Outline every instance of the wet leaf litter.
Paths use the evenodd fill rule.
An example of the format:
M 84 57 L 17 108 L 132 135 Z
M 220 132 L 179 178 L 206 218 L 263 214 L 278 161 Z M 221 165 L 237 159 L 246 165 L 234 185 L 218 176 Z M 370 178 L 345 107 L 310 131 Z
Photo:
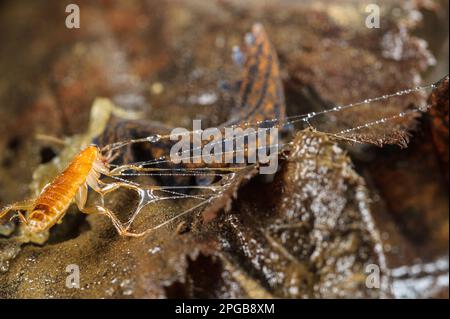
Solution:
M 387 220 L 394 230 L 381 231 L 386 223 L 367 222 L 376 217 L 368 199 L 372 181 L 367 186 L 351 166 L 349 154 L 368 167 L 358 148 L 344 151 L 328 133 L 336 133 L 355 126 L 356 122 L 346 123 L 339 119 L 342 112 L 333 112 L 331 119 L 321 120 L 319 116 L 312 116 L 309 122 L 315 130 L 298 128 L 286 150 L 281 170 L 272 182 L 261 181 L 251 169 L 238 176 L 220 198 L 200 214 L 192 214 L 165 229 L 142 239 L 123 240 L 116 235 L 111 224 L 100 216 L 91 216 L 86 219 L 76 217 L 69 230 L 80 229 L 79 233 L 59 235 L 49 245 L 16 247 L 11 240 L 2 240 L 6 258 L 2 258 L 1 289 L 3 296 L 78 297 L 234 297 L 288 297 L 355 296 L 376 297 L 393 293 L 388 269 L 383 270 L 384 281 L 389 281 L 382 290 L 365 289 L 363 266 L 367 263 L 377 263 L 383 267 L 402 266 L 402 262 L 382 261 L 387 249 L 380 250 L 380 242 L 386 241 L 386 231 L 391 242 L 395 234 L 415 234 L 416 227 L 397 230 L 403 219 L 393 218 Z M 157 119 L 162 125 L 142 120 L 111 118 L 105 129 L 107 143 L 156 134 L 195 116 L 206 105 L 189 106 L 191 93 L 200 97 L 207 88 L 216 93 L 220 110 L 232 110 L 241 95 L 230 90 L 219 91 L 215 85 L 224 78 L 242 78 L 239 67 L 224 68 L 223 72 L 206 72 L 221 63 L 229 63 L 232 43 L 223 44 L 225 36 L 218 33 L 203 32 L 204 38 L 196 40 L 173 22 L 167 22 L 165 32 L 174 34 L 181 33 L 179 37 L 161 38 L 162 43 L 167 40 L 174 60 L 184 70 L 189 70 L 194 61 L 199 62 L 192 72 L 170 72 L 170 63 L 157 48 L 134 49 L 137 56 L 147 53 L 154 58 L 151 62 L 129 58 L 134 67 L 124 66 L 123 70 L 111 70 L 119 77 L 124 69 L 149 81 L 156 80 L 164 84 L 166 95 L 143 94 L 151 104 L 143 106 L 151 119 Z M 427 233 L 434 236 L 423 236 L 421 246 L 427 244 L 427 239 L 442 243 L 423 260 L 422 278 L 427 278 L 430 263 L 437 261 L 436 274 L 446 273 L 440 257 L 445 250 L 444 240 L 448 233 L 448 216 L 429 214 L 424 200 L 422 213 L 414 215 L 417 221 L 428 215 Z M 318 90 L 320 83 L 345 83 L 344 79 L 322 80 L 318 74 L 308 79 L 286 79 L 286 104 L 290 115 L 319 113 L 316 102 L 304 103 L 312 109 L 296 109 L 299 100 L 309 98 L 313 89 Z M 342 98 L 318 94 L 326 101 L 333 101 L 334 105 L 326 105 L 325 109 L 359 101 L 413 87 L 419 83 L 392 82 L 392 91 L 381 79 L 365 79 L 367 94 L 343 100 L 349 90 L 331 91 L 326 94 L 342 94 Z M 347 109 L 348 114 L 359 111 L 358 121 L 362 124 L 394 115 L 406 110 L 413 96 L 416 107 L 427 103 L 425 96 L 407 94 L 379 103 L 392 105 L 390 112 L 381 114 L 370 102 L 364 112 L 361 108 Z M 291 76 L 294 69 L 286 61 L 301 63 L 295 39 L 283 39 L 289 32 L 274 32 L 275 24 L 264 23 L 274 48 L 279 52 L 281 68 Z M 125 11 L 113 6 L 105 9 L 111 16 L 111 25 L 103 18 L 106 28 L 114 31 L 112 39 L 123 39 L 131 16 L 145 9 L 137 2 Z M 167 13 L 183 16 L 182 23 L 193 23 L 193 18 L 218 9 L 194 2 L 180 7 L 162 6 Z M 148 209 L 137 226 L 164 220 L 175 211 L 182 211 L 193 204 L 188 202 L 175 207 L 160 205 Z M 390 254 L 396 257 L 395 246 L 410 248 L 405 263 L 405 274 L 400 277 L 406 284 L 408 279 L 407 267 L 421 264 L 417 259 L 417 238 L 409 236 L 391 244 Z M 239 41 L 255 21 L 251 15 L 277 12 L 275 8 L 254 5 L 240 9 L 246 18 L 233 34 Z M 303 52 L 307 52 L 308 38 L 326 26 L 336 27 L 336 11 L 319 10 L 322 24 L 299 28 L 305 35 Z M 83 272 L 81 290 L 64 288 L 67 260 L 74 260 Z M 156 159 L 168 148 L 164 144 L 153 143 L 160 147 L 145 145 L 140 149 L 131 147 L 123 161 L 140 161 L 142 154 L 151 154 Z M 263 115 L 255 121 L 277 119 L 272 125 L 285 123 L 281 115 L 274 116 L 274 99 L 264 99 L 257 113 Z M 112 206 L 124 212 L 135 203 L 131 194 L 121 193 L 110 199 Z M 398 135 L 383 136 L 391 131 L 388 123 L 376 132 L 367 132 L 368 138 L 402 144 Z M 427 53 L 423 48 L 414 46 L 415 56 L 401 66 L 419 74 L 417 58 L 426 63 Z M 51 108 L 52 98 L 74 88 L 54 86 L 44 97 L 38 92 L 42 107 Z M 137 101 L 129 107 L 138 108 L 137 85 L 121 96 L 115 104 L 124 106 L 123 101 Z M 181 185 L 193 181 L 169 176 L 165 181 L 162 176 L 155 179 L 155 184 L 169 183 Z M 180 118 L 164 119 L 163 105 L 168 105 L 183 114 Z M 227 122 L 231 115 L 218 113 L 210 120 L 216 125 Z M 32 154 L 37 142 L 33 141 L 19 147 L 21 154 Z M 56 64 L 84 57 L 76 50 L 76 55 L 60 56 Z M 266 203 L 251 195 L 255 190 L 266 192 Z M 387 70 L 394 72 L 398 66 L 386 58 Z M 212 42 L 220 52 L 215 55 L 205 48 Z M 193 49 L 189 52 L 177 55 L 183 43 Z M 295 25 L 286 17 L 282 27 L 287 30 Z M 257 97 L 264 85 L 257 83 L 252 93 Z M 408 116 L 408 123 L 403 123 L 395 129 L 413 128 Z M 127 40 L 137 45 L 143 35 L 135 34 L 135 38 Z M 437 220 L 443 226 L 439 232 L 433 232 Z M 90 14 L 97 18 L 100 14 L 94 5 Z M 356 65 L 352 73 L 359 74 L 364 67 Z M 339 68 L 340 55 L 336 53 L 335 67 Z M 333 67 L 312 61 L 311 66 Z M 242 122 L 256 120 L 238 115 Z M 109 38 L 100 28 L 97 36 Z M 189 90 L 183 93 L 183 84 L 190 83 Z M 117 50 L 131 50 L 116 43 Z M 392 205 L 383 208 L 388 217 Z M 311 9 L 299 6 L 297 13 Z M 323 126 L 337 123 L 333 130 Z M 94 50 L 86 42 L 84 50 Z M 238 109 L 236 113 L 245 115 L 245 110 Z M 118 89 L 109 83 L 111 92 Z M 201 83 L 215 80 L 214 85 Z M 116 136 L 107 133 L 109 127 Z M 4 200 L 17 199 L 10 195 Z M 87 130 L 79 130 L 82 137 Z M 315 158 L 311 153 L 323 155 Z

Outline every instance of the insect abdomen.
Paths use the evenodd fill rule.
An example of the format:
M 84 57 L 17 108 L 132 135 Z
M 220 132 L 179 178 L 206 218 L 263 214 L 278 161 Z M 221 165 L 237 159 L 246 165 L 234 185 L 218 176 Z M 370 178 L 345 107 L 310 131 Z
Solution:
M 98 149 L 94 146 L 90 146 L 79 153 L 65 170 L 52 181 L 43 191 L 37 199 L 33 211 L 29 217 L 30 221 L 34 221 L 40 224 L 45 224 L 46 228 L 50 227 L 60 219 L 71 203 L 81 185 L 85 183 L 87 177 L 91 170 L 98 155 Z

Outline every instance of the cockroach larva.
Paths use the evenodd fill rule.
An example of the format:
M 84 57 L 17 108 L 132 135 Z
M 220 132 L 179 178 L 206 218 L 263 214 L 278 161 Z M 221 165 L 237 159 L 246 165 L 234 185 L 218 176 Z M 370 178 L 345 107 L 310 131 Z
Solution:
M 101 174 L 108 175 L 110 172 L 108 163 L 115 157 L 110 154 L 107 156 L 103 156 L 100 149 L 96 145 L 91 145 L 82 150 L 72 161 L 62 173 L 57 176 L 48 184 L 43 188 L 40 194 L 37 198 L 15 203 L 6 207 L 0 211 L 0 219 L 6 215 L 11 211 L 17 211 L 20 220 L 24 223 L 24 227 L 22 236 L 24 241 L 33 241 L 39 243 L 47 240 L 38 236 L 48 230 L 56 224 L 61 221 L 70 205 L 75 202 L 81 212 L 88 214 L 99 213 L 110 217 L 119 233 L 122 235 L 135 235 L 127 232 L 120 224 L 114 215 L 106 208 L 101 206 L 85 207 L 87 199 L 88 186 L 98 193 L 102 196 L 120 187 L 130 188 L 135 190 L 139 189 L 136 185 L 121 182 L 108 184 L 100 181 Z M 25 215 L 20 211 L 26 211 Z

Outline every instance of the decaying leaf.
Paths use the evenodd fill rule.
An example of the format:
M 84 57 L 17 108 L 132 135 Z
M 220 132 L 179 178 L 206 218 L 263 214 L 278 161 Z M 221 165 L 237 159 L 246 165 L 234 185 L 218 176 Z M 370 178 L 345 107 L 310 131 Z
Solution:
M 442 168 L 446 176 L 447 182 L 449 181 L 449 173 L 448 169 L 449 159 L 449 77 L 448 75 L 438 83 L 436 88 L 429 97 L 428 101 L 431 106 L 429 114 L 432 120 L 431 129 L 434 144 L 440 160 L 442 164 Z
M 448 204 L 448 181 L 446 173 L 449 169 L 442 164 L 443 155 L 438 151 L 441 144 L 434 142 L 434 131 L 445 122 L 445 115 L 436 122 L 439 112 L 445 114 L 446 104 L 448 109 L 448 91 L 442 95 L 439 103 L 434 102 L 439 93 L 445 91 L 445 78 L 441 85 L 430 95 L 431 108 L 429 109 L 431 121 L 427 115 L 421 118 L 418 127 L 407 149 L 397 153 L 396 147 L 370 148 L 365 149 L 366 158 L 361 158 L 356 164 L 367 183 L 373 198 L 372 207 L 373 215 L 382 238 L 386 261 L 392 275 L 392 293 L 394 297 L 407 298 L 443 297 L 448 296 L 448 262 L 448 231 L 449 227 Z
M 282 60 L 286 62 L 289 75 L 287 93 L 289 108 L 296 113 L 319 112 L 323 110 L 363 102 L 359 106 L 321 116 L 311 120 L 311 124 L 319 130 L 329 132 L 339 132 L 398 114 L 411 108 L 425 105 L 427 92 L 417 92 L 380 101 L 371 101 L 371 98 L 379 97 L 420 85 L 420 72 L 435 62 L 424 41 L 411 35 L 410 31 L 418 23 L 408 19 L 408 11 L 405 4 L 386 1 L 380 3 L 382 28 L 368 29 L 363 22 L 366 16 L 363 9 L 371 1 L 358 3 L 359 10 L 350 5 L 342 7 L 341 4 L 319 3 L 315 4 L 314 18 L 306 18 L 299 22 L 298 32 L 289 33 L 289 26 L 277 31 L 287 34 L 282 39 L 289 44 L 289 49 L 297 48 L 294 54 L 283 50 L 284 45 L 275 41 Z M 398 119 L 377 125 L 363 128 L 345 135 L 356 140 L 377 145 L 390 144 L 398 144 L 404 147 L 408 143 L 409 132 L 415 128 L 417 115 L 413 113 Z M 399 14 L 394 21 L 389 18 L 394 10 Z M 321 34 L 321 40 L 317 41 L 314 34 Z
M 281 170 L 273 183 L 263 184 L 255 182 L 243 188 L 230 213 L 223 217 L 224 224 L 222 233 L 224 249 L 237 268 L 241 268 L 258 280 L 267 291 L 276 296 L 293 298 L 348 297 L 378 297 L 388 293 L 387 274 L 380 238 L 372 220 L 369 197 L 362 178 L 353 169 L 349 157 L 323 133 L 307 130 L 298 132 Z M 382 290 L 373 290 L 366 288 L 365 266 L 369 264 L 377 264 L 381 270 Z M 253 189 L 259 189 L 257 196 Z

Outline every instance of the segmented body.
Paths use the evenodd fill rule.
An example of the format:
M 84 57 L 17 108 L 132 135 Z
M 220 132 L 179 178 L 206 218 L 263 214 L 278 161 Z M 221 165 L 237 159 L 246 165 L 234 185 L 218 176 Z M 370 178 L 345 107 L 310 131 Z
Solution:
M 35 201 L 34 206 L 28 218 L 28 226 L 36 231 L 42 231 L 50 228 L 62 218 L 75 197 L 80 188 L 86 183 L 86 179 L 92 174 L 99 175 L 93 168 L 96 161 L 99 157 L 100 151 L 96 146 L 89 146 L 80 152 L 63 172 L 59 175 L 49 184 L 45 187 L 39 196 Z
M 268 36 L 261 24 L 255 24 L 252 29 L 250 43 L 247 44 L 246 61 L 243 69 L 242 80 L 240 87 L 240 99 L 239 103 L 240 115 L 236 122 L 231 124 L 239 125 L 243 122 L 257 123 L 259 121 L 264 121 L 272 118 L 281 119 L 285 117 L 285 99 L 280 74 L 278 59 L 275 51 L 272 46 Z

